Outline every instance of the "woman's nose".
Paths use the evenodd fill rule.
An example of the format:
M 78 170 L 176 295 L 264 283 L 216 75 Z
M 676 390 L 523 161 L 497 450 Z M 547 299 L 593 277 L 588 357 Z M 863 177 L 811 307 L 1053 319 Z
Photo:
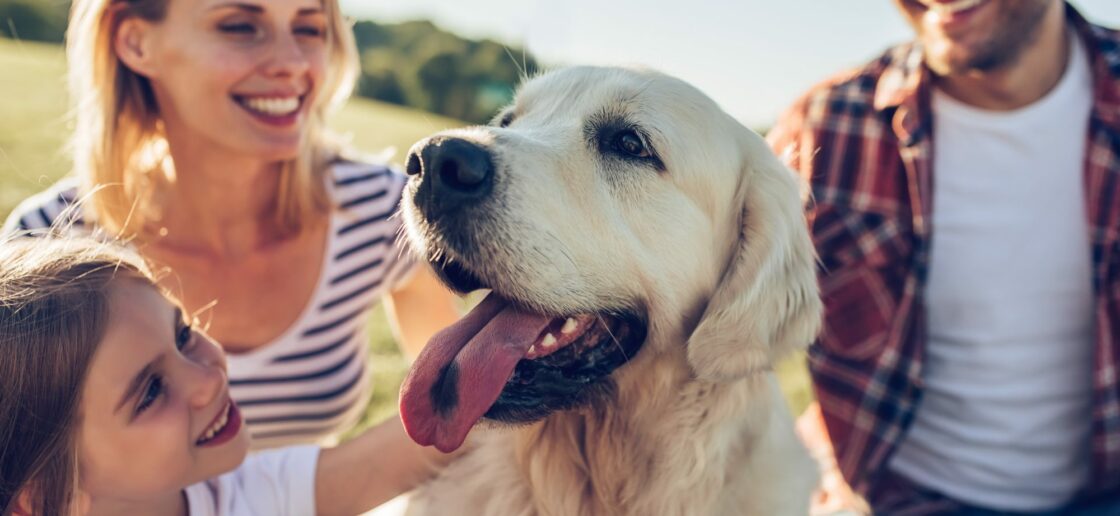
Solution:
M 310 67 L 310 62 L 304 48 L 302 48 L 295 36 L 288 34 L 277 37 L 272 44 L 270 59 L 267 66 L 267 75 L 279 77 L 297 77 L 307 72 Z

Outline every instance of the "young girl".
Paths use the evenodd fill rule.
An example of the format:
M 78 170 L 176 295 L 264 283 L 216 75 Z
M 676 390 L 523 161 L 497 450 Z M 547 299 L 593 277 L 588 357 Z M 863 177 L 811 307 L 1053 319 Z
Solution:
M 429 475 L 446 456 L 415 446 L 386 446 L 390 442 L 407 442 L 398 419 L 390 420 L 335 448 L 291 447 L 261 453 L 246 459 L 250 441 L 237 405 L 231 400 L 224 354 L 219 345 L 193 325 L 191 316 L 158 289 L 155 278 L 141 259 L 118 247 L 84 239 L 23 239 L 0 243 L 0 507 L 3 515 L 249 515 L 357 514 L 402 493 Z

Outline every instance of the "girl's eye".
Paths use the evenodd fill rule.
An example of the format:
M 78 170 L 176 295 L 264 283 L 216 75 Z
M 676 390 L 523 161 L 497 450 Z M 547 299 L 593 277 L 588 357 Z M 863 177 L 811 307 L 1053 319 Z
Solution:
M 176 336 L 176 348 L 181 351 L 188 345 L 193 335 L 193 330 L 191 325 L 186 325 L 180 328 Z
M 148 409 L 158 398 L 163 393 L 164 387 L 164 382 L 161 376 L 156 375 L 151 377 L 144 391 L 141 395 L 141 398 L 136 410 L 136 414 L 139 415 Z

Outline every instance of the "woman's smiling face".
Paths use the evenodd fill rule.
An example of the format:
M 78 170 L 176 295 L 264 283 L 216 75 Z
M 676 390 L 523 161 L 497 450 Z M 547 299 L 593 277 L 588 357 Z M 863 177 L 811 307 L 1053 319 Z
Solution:
M 217 147 L 229 152 L 272 160 L 285 160 L 297 157 L 309 126 L 308 120 L 325 73 L 330 47 L 328 42 L 329 20 L 320 0 L 169 0 L 165 18 L 156 24 L 132 17 L 123 21 L 117 35 L 116 51 L 128 67 L 150 79 L 167 136 L 173 145 L 184 141 L 192 152 Z
M 141 500 L 174 491 L 236 468 L 248 453 L 249 438 L 238 411 L 230 399 L 224 353 L 209 337 L 191 328 L 183 314 L 152 286 L 140 280 L 120 279 L 111 286 L 109 296 L 109 317 L 106 333 L 93 358 L 83 391 L 78 442 L 80 488 L 94 499 Z

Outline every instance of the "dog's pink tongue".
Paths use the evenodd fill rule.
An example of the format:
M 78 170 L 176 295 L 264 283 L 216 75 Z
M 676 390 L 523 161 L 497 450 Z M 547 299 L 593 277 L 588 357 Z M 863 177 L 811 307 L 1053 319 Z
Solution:
M 401 387 L 400 406 L 401 417 L 407 432 L 413 440 L 422 445 L 432 445 L 444 452 L 450 452 L 461 446 L 471 428 L 497 399 L 519 360 L 527 354 L 529 348 L 550 322 L 552 318 L 522 311 L 499 296 L 491 294 L 461 320 L 434 336 L 416 359 Z

